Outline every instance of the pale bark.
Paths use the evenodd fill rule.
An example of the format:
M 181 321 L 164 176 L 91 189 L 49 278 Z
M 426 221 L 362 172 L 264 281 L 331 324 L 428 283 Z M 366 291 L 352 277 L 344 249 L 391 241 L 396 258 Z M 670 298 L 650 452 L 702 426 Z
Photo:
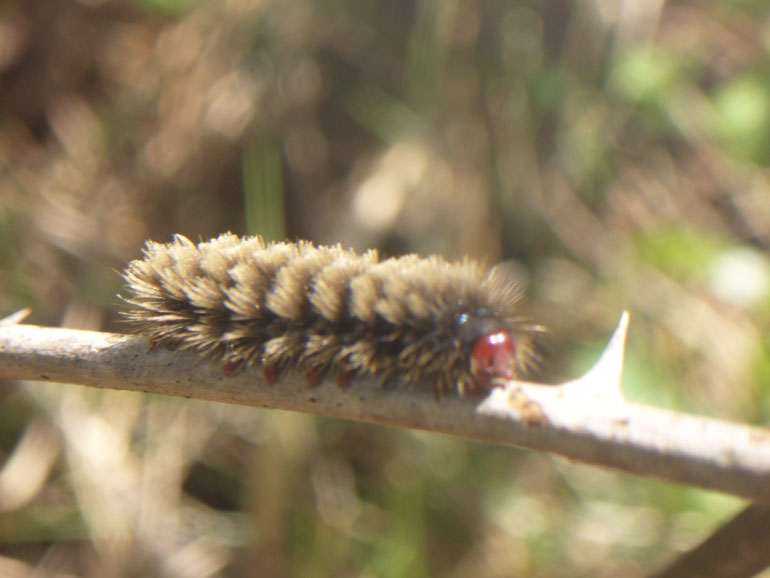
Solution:
M 505 444 L 552 452 L 575 460 L 728 493 L 770 505 L 770 430 L 625 402 L 618 387 L 627 319 L 625 315 L 610 345 L 597 366 L 583 378 L 557 387 L 515 381 L 486 397 L 447 395 L 439 399 L 430 383 L 418 388 L 384 388 L 371 380 L 360 380 L 343 389 L 331 379 L 316 387 L 308 387 L 306 376 L 285 374 L 274 384 L 268 384 L 258 369 L 243 370 L 232 375 L 220 366 L 190 353 L 151 348 L 145 337 L 22 325 L 0 326 L 0 378 L 59 382 L 287 410 L 443 433 L 490 443 Z

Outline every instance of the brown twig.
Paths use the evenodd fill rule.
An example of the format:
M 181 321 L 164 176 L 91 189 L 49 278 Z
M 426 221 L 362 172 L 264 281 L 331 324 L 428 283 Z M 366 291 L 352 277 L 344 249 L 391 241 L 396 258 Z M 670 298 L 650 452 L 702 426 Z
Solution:
M 770 509 L 754 504 L 742 511 L 731 520 L 718 529 L 698 546 L 655 575 L 650 578 L 750 578 L 770 565 Z

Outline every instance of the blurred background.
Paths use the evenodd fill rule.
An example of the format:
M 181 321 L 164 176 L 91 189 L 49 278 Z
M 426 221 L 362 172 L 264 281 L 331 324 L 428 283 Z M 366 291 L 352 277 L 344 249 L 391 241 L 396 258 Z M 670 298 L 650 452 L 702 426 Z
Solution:
M 119 273 L 148 238 L 167 242 L 175 232 L 203 240 L 226 231 L 378 249 L 389 256 L 412 252 L 513 262 L 527 293 L 526 314 L 548 327 L 539 381 L 553 382 L 578 375 L 594 362 L 624 308 L 632 317 L 624 389 L 632 400 L 761 425 L 770 420 L 770 179 L 770 9 L 763 0 L 652 1 L 378 0 L 6 0 L 0 3 L 0 316 L 31 306 L 33 324 L 122 332 Z M 639 577 L 694 544 L 742 507 L 738 499 L 612 473 L 524 450 L 490 447 L 445 437 L 286 413 L 52 384 L 0 383 L 0 575 L 111 577 L 305 576 L 408 577 Z

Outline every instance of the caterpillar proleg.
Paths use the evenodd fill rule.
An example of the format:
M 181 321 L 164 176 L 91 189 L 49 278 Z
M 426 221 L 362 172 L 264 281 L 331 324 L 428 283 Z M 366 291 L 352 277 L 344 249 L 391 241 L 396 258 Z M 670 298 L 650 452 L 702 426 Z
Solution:
M 523 372 L 532 360 L 532 334 L 538 328 L 517 317 L 518 290 L 498 268 L 487 271 L 470 259 L 452 263 L 436 256 L 423 258 L 413 255 L 381 260 L 375 250 L 360 254 L 339 246 L 318 246 L 306 241 L 267 243 L 257 237 L 241 237 L 228 233 L 197 245 L 179 234 L 168 245 L 147 241 L 142 258 L 130 262 L 123 276 L 131 295 L 123 299 L 132 307 L 127 315 L 154 344 L 175 348 L 188 349 L 222 362 L 226 367 L 257 366 L 269 377 L 291 369 L 316 378 L 331 374 L 343 380 L 370 373 L 386 383 L 430 384 L 439 392 L 482 392 Z

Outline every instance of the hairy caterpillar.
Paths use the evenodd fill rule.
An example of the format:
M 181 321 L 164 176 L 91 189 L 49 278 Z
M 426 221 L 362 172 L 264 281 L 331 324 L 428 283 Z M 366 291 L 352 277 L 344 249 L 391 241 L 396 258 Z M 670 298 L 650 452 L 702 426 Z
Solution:
M 515 316 L 519 293 L 504 273 L 496 269 L 486 272 L 472 260 L 450 263 L 436 256 L 424 259 L 414 255 L 380 260 L 375 250 L 360 254 L 335 246 L 316 246 L 308 242 L 265 243 L 258 237 L 241 238 L 229 233 L 196 245 L 179 234 L 171 244 L 147 242 L 143 258 L 131 262 L 123 275 L 132 296 L 123 299 L 133 307 L 127 314 L 155 344 L 190 349 L 223 362 L 227 368 L 253 364 L 262 367 L 269 380 L 284 370 L 299 370 L 315 380 L 331 372 L 343 380 L 370 372 L 387 382 L 432 383 L 440 394 L 453 387 L 460 393 L 486 390 L 522 371 L 531 361 L 531 334 L 538 329 Z

